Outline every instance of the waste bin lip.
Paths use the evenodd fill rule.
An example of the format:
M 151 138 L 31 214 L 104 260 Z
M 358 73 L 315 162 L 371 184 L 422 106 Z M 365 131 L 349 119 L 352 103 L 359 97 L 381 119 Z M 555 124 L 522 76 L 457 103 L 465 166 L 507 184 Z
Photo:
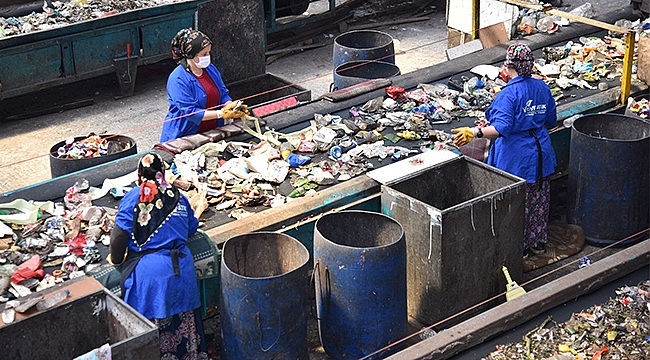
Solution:
M 334 39 L 334 43 L 338 45 L 341 48 L 350 49 L 354 49 L 358 50 L 361 49 L 365 50 L 380 49 L 394 42 L 393 37 L 389 34 L 381 31 L 375 30 L 357 30 L 349 31 L 339 35 Z M 359 47 L 354 47 L 344 42 L 350 39 L 347 39 L 353 37 L 360 34 L 368 34 L 377 35 L 377 38 L 383 38 L 387 40 L 386 43 L 379 45 L 375 46 Z
M 395 246 L 401 242 L 405 235 L 404 230 L 402 225 L 394 219 L 382 213 L 360 210 L 346 210 L 344 211 L 327 214 L 317 220 L 314 226 L 314 232 L 318 233 L 322 239 L 326 240 L 335 246 L 347 249 L 354 249 L 358 250 L 371 249 L 380 249 Z M 374 216 L 379 216 L 388 219 L 390 222 L 399 227 L 399 236 L 392 239 L 389 243 L 372 246 L 353 246 L 341 243 L 323 235 L 323 233 L 319 230 L 318 226 L 323 218 L 349 214 L 351 213 L 356 213 Z
M 234 236 L 224 242 L 221 252 L 222 257 L 221 262 L 228 271 L 229 273 L 238 278 L 252 280 L 266 280 L 275 279 L 279 277 L 283 277 L 301 270 L 309 262 L 310 258 L 309 252 L 304 245 L 294 238 L 285 234 L 267 231 L 259 231 L 255 232 Z M 277 238 L 285 238 L 293 241 L 303 246 L 296 246 L 302 254 L 298 254 L 298 256 L 302 256 L 305 260 L 297 264 L 290 270 L 277 275 L 261 276 L 255 276 L 243 275 L 240 271 L 236 271 L 229 266 L 228 261 L 224 254 L 229 243 L 233 243 L 240 240 L 255 235 L 274 236 Z
M 97 156 L 98 157 L 86 158 L 63 158 L 56 156 L 58 149 L 65 144 L 67 140 L 63 140 L 57 143 L 51 147 L 49 153 L 50 157 L 59 161 L 79 161 L 109 157 L 110 156 L 126 152 L 135 147 L 136 143 L 134 139 L 130 137 L 124 135 L 112 134 L 102 134 L 104 135 L 99 135 L 102 139 L 107 138 L 118 140 L 125 140 L 129 143 L 129 147 L 119 152 Z M 87 136 L 78 136 L 74 138 L 74 143 L 89 137 Z
M 587 126 L 597 119 L 601 120 L 608 119 L 607 121 L 633 121 L 643 123 L 650 126 L 650 121 L 640 118 L 625 115 L 603 114 L 587 114 L 589 115 L 584 115 L 576 119 L 571 126 L 573 133 L 592 139 L 602 140 L 610 142 L 619 142 L 624 143 L 631 142 L 635 142 L 646 139 L 650 137 L 650 132 L 643 132 L 640 137 L 632 138 L 625 138 L 625 139 L 610 137 L 594 136 L 585 131 Z

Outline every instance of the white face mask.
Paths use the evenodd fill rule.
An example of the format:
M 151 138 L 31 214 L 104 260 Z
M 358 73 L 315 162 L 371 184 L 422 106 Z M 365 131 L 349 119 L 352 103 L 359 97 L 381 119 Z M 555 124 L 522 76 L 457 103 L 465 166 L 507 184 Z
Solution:
M 198 68 L 207 68 L 210 64 L 211 60 L 210 55 L 205 55 L 207 56 L 200 56 L 198 59 L 200 60 L 196 64 Z

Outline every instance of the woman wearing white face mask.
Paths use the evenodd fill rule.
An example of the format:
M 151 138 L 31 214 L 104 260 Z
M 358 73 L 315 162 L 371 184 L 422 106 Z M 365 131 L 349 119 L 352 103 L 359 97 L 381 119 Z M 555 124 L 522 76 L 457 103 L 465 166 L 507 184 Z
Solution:
M 163 127 L 160 141 L 165 142 L 176 138 L 210 130 L 223 125 L 225 120 L 243 117 L 245 113 L 235 109 L 231 98 L 218 70 L 210 61 L 211 41 L 207 36 L 198 30 L 181 29 L 172 40 L 172 57 L 179 64 L 168 77 L 167 88 L 169 108 Z

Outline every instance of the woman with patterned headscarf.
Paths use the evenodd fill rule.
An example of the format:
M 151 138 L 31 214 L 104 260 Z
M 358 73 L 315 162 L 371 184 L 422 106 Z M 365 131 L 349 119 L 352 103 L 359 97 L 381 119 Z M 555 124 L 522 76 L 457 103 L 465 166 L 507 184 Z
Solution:
M 121 201 L 116 216 L 107 261 L 121 267 L 122 284 L 122 296 L 126 303 L 157 325 L 159 329 L 161 358 L 194 359 L 207 359 L 207 348 L 203 331 L 199 295 L 192 254 L 186 245 L 188 238 L 197 231 L 198 223 L 187 198 L 165 179 L 165 165 L 162 158 L 153 152 L 141 157 L 138 168 L 138 187 L 127 193 Z
M 547 127 L 556 126 L 556 104 L 548 86 L 541 80 L 531 77 L 534 61 L 534 57 L 530 48 L 521 42 L 508 46 L 502 74 L 508 82 L 497 95 L 485 114 L 490 126 L 482 127 L 464 127 L 451 130 L 456 134 L 454 138 L 455 145 L 462 146 L 477 138 L 485 137 L 493 140 L 488 157 L 488 164 L 520 177 L 526 180 L 526 196 L 524 242 L 524 255 L 543 253 L 547 238 L 550 201 L 550 185 L 549 176 L 555 171 L 556 159 Z
M 172 40 L 172 56 L 178 65 L 169 76 L 167 83 L 167 91 L 169 103 L 169 109 L 163 125 L 160 142 L 165 142 L 180 137 L 194 134 L 212 129 L 234 119 L 244 116 L 244 112 L 235 108 L 236 104 L 232 100 L 219 72 L 216 67 L 211 63 L 210 54 L 212 47 L 212 42 L 207 36 L 198 30 L 181 29 Z

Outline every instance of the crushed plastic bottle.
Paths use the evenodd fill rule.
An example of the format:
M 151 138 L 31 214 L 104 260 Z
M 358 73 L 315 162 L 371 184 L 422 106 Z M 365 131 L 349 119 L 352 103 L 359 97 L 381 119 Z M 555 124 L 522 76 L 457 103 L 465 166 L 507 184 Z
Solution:
M 536 26 L 537 30 L 541 32 L 545 32 L 549 33 L 553 31 L 556 27 L 553 16 L 545 16 L 538 20 Z
M 68 289 L 64 289 L 56 292 L 52 295 L 46 299 L 42 300 L 36 304 L 37 311 L 41 311 L 49 309 L 66 299 L 70 295 L 70 291 Z
M 577 7 L 569 12 L 571 14 L 587 18 L 591 18 L 595 17 L 596 14 L 594 9 L 591 3 L 587 2 L 581 5 L 582 6 Z

